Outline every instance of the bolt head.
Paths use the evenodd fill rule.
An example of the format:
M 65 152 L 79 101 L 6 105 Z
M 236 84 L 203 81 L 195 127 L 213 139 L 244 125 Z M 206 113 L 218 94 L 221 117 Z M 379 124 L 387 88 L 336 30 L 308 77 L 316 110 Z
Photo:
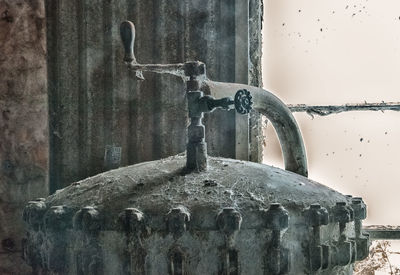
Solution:
M 346 202 L 337 202 L 335 207 L 333 209 L 333 218 L 334 222 L 345 223 L 347 223 L 351 221 L 351 213 L 348 208 Z
M 67 206 L 63 205 L 58 205 L 60 206 L 52 206 L 46 213 L 44 219 L 46 229 L 53 231 L 57 231 L 64 230 L 71 227 L 72 225 L 72 212 Z
M 270 207 L 266 213 L 265 219 L 267 228 L 274 230 L 278 230 L 280 231 L 287 228 L 288 226 L 289 216 L 288 212 L 281 204 L 277 203 L 274 203 L 270 205 Z
M 31 227 L 35 230 L 38 230 L 41 225 L 42 225 L 43 221 L 43 217 L 47 209 L 45 202 L 42 200 L 32 200 L 34 201 L 29 201 L 25 207 L 23 213 L 23 220 Z
M 367 214 L 367 210 L 366 205 L 363 201 L 362 198 L 353 198 L 351 206 L 354 212 L 354 219 L 359 220 L 363 220 L 366 218 Z
M 183 206 L 179 206 L 170 210 L 167 215 L 167 229 L 169 233 L 173 234 L 175 238 L 178 238 L 183 235 L 183 234 L 187 229 L 188 224 L 190 220 L 190 214 L 188 210 L 184 207 Z
M 329 222 L 329 214 L 326 208 L 322 207 L 318 204 L 311 204 L 309 208 L 305 210 L 304 214 L 307 224 L 312 227 L 324 225 L 327 225 Z
M 239 231 L 241 226 L 242 218 L 241 214 L 235 209 L 230 207 L 229 207 L 222 209 L 222 211 L 218 214 L 217 219 L 217 225 L 220 230 L 221 231 L 228 235 L 230 235 L 237 231 Z
M 119 230 L 124 231 L 128 233 L 137 232 L 141 230 L 144 225 L 144 214 L 139 210 L 135 208 L 125 208 L 120 214 L 118 218 L 118 226 Z
M 354 212 L 353 208 L 349 205 L 347 205 L 346 208 L 348 209 L 350 217 L 350 221 L 354 221 Z
M 84 207 L 75 214 L 74 221 L 74 227 L 79 230 L 82 230 L 86 232 L 96 232 L 100 230 L 102 225 L 101 223 L 100 214 L 96 207 L 89 206 L 85 206 L 87 207 Z

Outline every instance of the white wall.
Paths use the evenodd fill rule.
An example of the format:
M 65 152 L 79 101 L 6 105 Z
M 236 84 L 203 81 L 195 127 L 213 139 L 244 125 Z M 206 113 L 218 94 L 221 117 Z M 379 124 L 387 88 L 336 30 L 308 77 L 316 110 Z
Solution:
M 336 104 L 390 101 L 400 101 L 400 1 L 394 0 L 379 1 L 375 0 L 354 1 L 344 0 L 329 1 L 325 0 L 265 0 L 263 60 L 263 77 L 264 87 L 273 92 L 288 104 L 302 103 L 309 104 Z M 362 196 L 368 204 L 368 224 L 400 224 L 400 215 L 397 215 L 400 185 L 396 168 L 400 162 L 400 112 L 382 112 L 352 112 L 311 119 L 307 114 L 295 114 L 304 136 L 308 154 L 310 177 L 344 193 Z M 264 162 L 283 167 L 279 146 L 271 128 L 267 128 L 267 144 L 264 154 Z

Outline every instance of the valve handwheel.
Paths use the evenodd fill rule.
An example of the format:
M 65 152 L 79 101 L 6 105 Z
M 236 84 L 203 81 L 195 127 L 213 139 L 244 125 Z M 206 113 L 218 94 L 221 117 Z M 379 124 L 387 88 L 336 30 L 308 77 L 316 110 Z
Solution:
M 238 90 L 235 96 L 234 102 L 236 111 L 241 114 L 248 114 L 252 108 L 253 103 L 252 100 L 252 96 L 251 96 L 249 91 L 245 89 L 241 89 L 243 90 Z

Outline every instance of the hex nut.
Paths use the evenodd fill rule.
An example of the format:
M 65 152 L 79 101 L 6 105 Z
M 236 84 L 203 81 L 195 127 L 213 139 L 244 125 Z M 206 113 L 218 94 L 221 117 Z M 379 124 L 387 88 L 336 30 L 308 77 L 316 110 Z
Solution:
M 87 232 L 96 232 L 100 230 L 102 225 L 101 223 L 100 214 L 96 207 L 89 206 L 85 206 L 87 207 L 84 207 L 75 214 L 74 219 L 74 228 Z
M 288 228 L 288 224 L 289 218 L 288 212 L 281 204 L 277 203 L 271 203 L 270 207 L 266 213 L 265 219 L 266 223 L 266 227 L 269 229 L 282 231 L 281 230 Z
M 29 201 L 25 207 L 23 211 L 23 220 L 31 227 L 35 230 L 38 230 L 43 223 L 43 217 L 47 209 L 46 203 L 42 200 L 37 200 Z
M 326 208 L 320 206 L 322 205 L 318 204 L 311 204 L 310 207 L 305 210 L 304 214 L 307 224 L 312 227 L 318 226 L 325 225 L 329 224 L 329 214 Z
M 46 213 L 44 217 L 44 221 L 46 229 L 54 231 L 58 231 L 67 229 L 72 227 L 72 211 L 67 206 L 63 205 L 58 205 L 60 206 L 52 206 Z
M 358 220 L 364 220 L 366 217 L 367 216 L 366 205 L 361 198 L 353 198 L 351 207 L 352 206 L 354 213 L 354 218 Z
M 144 223 L 144 214 L 139 210 L 135 208 L 125 208 L 120 214 L 118 218 L 118 226 L 119 230 L 124 231 L 127 233 L 131 233 L 140 231 L 143 229 Z
M 225 234 L 230 235 L 237 231 L 239 231 L 241 226 L 242 221 L 242 217 L 240 213 L 235 209 L 231 207 L 226 207 L 228 208 L 223 208 L 221 212 L 218 214 L 217 219 L 217 225 L 220 231 L 224 232 Z
M 167 215 L 167 229 L 169 233 L 174 235 L 175 238 L 177 238 L 183 235 L 183 234 L 187 229 L 188 222 L 190 221 L 190 214 L 188 210 L 183 206 L 179 206 L 170 210 Z
M 347 206 L 346 202 L 337 202 L 334 208 L 333 209 L 333 218 L 334 222 L 345 223 L 347 223 L 351 221 L 351 214 Z

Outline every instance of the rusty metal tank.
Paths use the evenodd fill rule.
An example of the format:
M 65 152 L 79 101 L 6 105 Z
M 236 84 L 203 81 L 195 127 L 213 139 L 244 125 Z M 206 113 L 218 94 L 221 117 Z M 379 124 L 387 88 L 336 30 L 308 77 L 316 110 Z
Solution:
M 121 33 L 126 51 L 125 60 L 129 68 L 137 71 L 137 76 L 142 78 L 141 71 L 146 70 L 179 75 L 186 83 L 190 124 L 188 128 L 187 149 L 185 153 L 164 159 L 142 163 L 109 171 L 72 184 L 45 199 L 39 199 L 29 202 L 24 211 L 24 219 L 29 227 L 24 245 L 24 257 L 36 273 L 57 274 L 246 274 L 352 274 L 353 263 L 368 256 L 369 236 L 362 231 L 361 221 L 366 218 L 366 207 L 361 198 L 345 196 L 321 184 L 307 178 L 307 162 L 301 134 L 291 113 L 281 101 L 270 93 L 259 88 L 238 84 L 213 82 L 207 79 L 204 63 L 198 62 L 188 62 L 180 64 L 138 64 L 133 54 L 134 25 L 125 21 L 121 26 Z M 266 115 L 275 127 L 279 137 L 285 162 L 285 170 L 258 163 L 207 156 L 204 129 L 202 122 L 203 113 L 219 108 L 229 109 L 232 105 L 238 113 L 246 114 L 253 108 Z

